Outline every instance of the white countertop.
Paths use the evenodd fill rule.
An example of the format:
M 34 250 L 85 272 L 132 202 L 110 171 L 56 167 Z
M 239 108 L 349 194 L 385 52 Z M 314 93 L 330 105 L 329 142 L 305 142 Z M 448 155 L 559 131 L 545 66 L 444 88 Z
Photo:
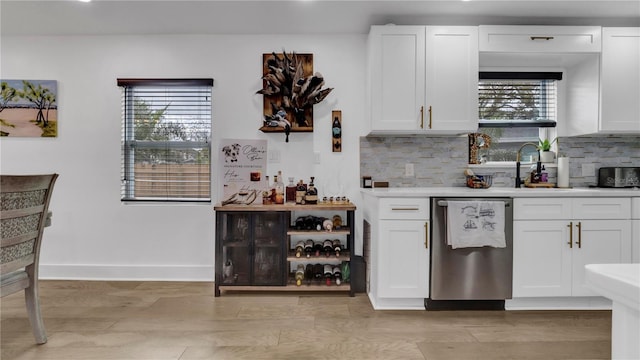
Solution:
M 585 283 L 597 292 L 615 302 L 619 302 L 632 309 L 640 310 L 640 264 L 590 264 L 585 266 Z
M 447 196 L 451 197 L 462 196 L 489 197 L 542 197 L 546 196 L 557 197 L 640 197 L 640 188 L 526 188 L 492 187 L 488 189 L 473 189 L 465 187 L 394 187 L 392 188 L 381 188 L 361 189 L 362 195 L 369 195 L 377 197 L 420 197 Z

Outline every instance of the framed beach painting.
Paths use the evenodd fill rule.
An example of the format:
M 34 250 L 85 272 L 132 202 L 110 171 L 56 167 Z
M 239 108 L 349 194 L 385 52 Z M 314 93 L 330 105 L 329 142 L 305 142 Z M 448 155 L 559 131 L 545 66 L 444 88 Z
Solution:
M 57 105 L 57 80 L 10 80 L 0 79 L 1 88 L 0 107 L 0 136 L 15 137 L 56 137 L 58 120 Z

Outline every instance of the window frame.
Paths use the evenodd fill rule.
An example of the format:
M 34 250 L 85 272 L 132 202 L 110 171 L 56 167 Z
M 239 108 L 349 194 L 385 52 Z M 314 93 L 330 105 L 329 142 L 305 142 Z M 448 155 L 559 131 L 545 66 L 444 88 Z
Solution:
M 213 162 L 212 155 L 212 95 L 213 79 L 207 78 L 182 78 L 178 79 L 160 78 L 117 78 L 117 85 L 122 88 L 122 119 L 121 148 L 121 179 L 122 183 L 121 190 L 121 202 L 185 203 L 212 203 L 212 166 Z M 209 106 L 208 113 L 203 119 L 207 119 L 209 122 L 205 141 L 178 140 L 141 140 L 135 139 L 135 133 L 131 131 L 134 127 L 135 90 L 145 87 L 152 88 L 163 88 L 172 89 L 204 87 L 209 91 L 205 104 Z M 151 150 L 155 149 L 172 150 L 188 149 L 203 148 L 208 149 L 207 190 L 208 197 L 197 197 L 163 196 L 144 197 L 135 195 L 135 168 L 136 150 Z M 202 181 L 198 176 L 198 184 Z

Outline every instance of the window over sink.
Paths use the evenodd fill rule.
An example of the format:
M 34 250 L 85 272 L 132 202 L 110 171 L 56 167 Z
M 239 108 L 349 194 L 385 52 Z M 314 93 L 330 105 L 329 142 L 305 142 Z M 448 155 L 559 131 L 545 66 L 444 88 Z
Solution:
M 539 143 L 539 139 L 555 139 L 555 129 L 557 118 L 558 90 L 558 84 L 562 79 L 562 72 L 485 71 L 479 73 L 478 93 L 479 128 L 476 134 L 472 134 L 469 141 L 470 163 L 501 162 L 515 162 L 517 152 L 521 145 L 527 142 Z M 524 162 L 529 161 L 535 161 L 537 153 L 533 147 L 525 147 L 521 155 Z

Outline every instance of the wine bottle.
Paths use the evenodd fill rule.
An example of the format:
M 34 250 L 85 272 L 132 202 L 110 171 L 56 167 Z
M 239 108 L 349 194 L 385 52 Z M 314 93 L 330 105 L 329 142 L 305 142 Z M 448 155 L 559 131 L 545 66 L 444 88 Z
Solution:
M 311 264 L 307 264 L 305 268 L 304 276 L 308 286 L 312 284 L 311 283 L 314 277 L 313 265 Z
M 326 285 L 329 286 L 331 285 L 331 280 L 333 276 L 333 269 L 331 265 L 329 264 L 325 264 L 323 267 L 323 272 L 325 279 Z
M 316 231 L 320 231 L 323 230 L 323 226 L 324 218 L 320 217 L 314 217 L 314 227 Z
M 305 230 L 311 230 L 315 229 L 315 217 L 311 215 L 307 215 L 305 218 L 304 222 L 305 226 Z
M 299 258 L 302 254 L 304 250 L 305 244 L 303 241 L 298 241 L 295 248 L 295 256 Z
M 319 264 L 315 264 L 313 268 L 313 272 L 315 281 L 320 282 L 322 278 L 324 273 L 323 270 L 324 270 L 323 265 L 318 263 Z
M 339 230 L 342 226 L 342 219 L 340 215 L 334 215 L 332 221 L 333 219 L 333 228 L 337 230 Z
M 301 286 L 305 275 L 305 272 L 304 265 L 298 263 L 295 275 L 296 284 L 297 286 Z
M 325 218 L 323 220 L 323 226 L 322 226 L 324 230 L 331 232 L 333 229 L 333 221 L 329 219 Z
M 298 183 L 296 187 L 295 200 L 296 204 L 304 204 L 305 202 L 305 197 L 307 189 L 303 182 L 302 178 Z
M 336 257 L 339 257 L 342 250 L 341 245 L 341 243 L 339 239 L 334 239 L 332 243 L 334 252 L 335 252 Z
M 330 255 L 333 251 L 333 243 L 331 240 L 327 239 L 323 241 L 323 248 L 326 257 L 329 257 Z
M 306 255 L 307 258 L 310 258 L 314 250 L 314 245 L 313 240 L 309 239 L 308 238 L 305 242 L 304 247 L 304 251 Z
M 334 266 L 332 271 L 334 280 L 337 286 L 338 286 L 341 284 L 342 280 L 342 275 L 341 270 L 339 265 L 335 265 L 337 266 Z
M 304 230 L 305 228 L 305 218 L 300 216 L 296 218 L 294 227 L 295 227 L 296 230 Z
M 318 193 L 316 187 L 315 189 L 314 181 L 315 177 L 311 177 L 311 180 L 308 186 L 308 188 L 305 197 L 305 203 L 314 205 L 317 204 L 318 198 Z
M 323 250 L 323 245 L 319 242 L 315 243 L 314 242 L 314 246 L 315 256 L 320 256 L 320 255 Z

